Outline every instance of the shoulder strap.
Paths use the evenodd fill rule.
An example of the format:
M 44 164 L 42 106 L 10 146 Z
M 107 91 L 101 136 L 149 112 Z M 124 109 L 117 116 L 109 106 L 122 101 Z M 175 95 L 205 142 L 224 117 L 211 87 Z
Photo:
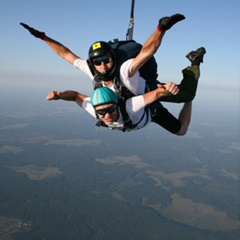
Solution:
M 124 99 L 125 101 L 130 98 L 136 96 L 136 95 L 129 90 L 120 79 L 119 74 L 119 73 L 115 76 L 114 80 L 114 84 L 113 82 L 115 91 L 117 94 L 119 99 Z
M 87 63 L 90 70 L 93 76 L 95 75 L 94 71 L 90 63 L 89 59 L 87 59 Z
M 132 122 L 126 110 L 126 100 L 122 98 L 120 98 L 118 102 L 118 105 L 120 109 L 120 113 L 121 112 L 124 124 L 124 126 L 127 126 L 125 127 L 129 126 L 129 127 L 133 126 Z
M 137 126 L 143 119 L 145 115 L 146 114 L 147 114 L 147 116 L 144 126 L 145 126 L 148 121 L 149 114 L 148 116 L 148 111 L 146 107 L 145 108 L 144 112 L 141 118 L 137 123 L 133 124 L 132 121 L 129 116 L 126 110 L 126 100 L 122 99 L 120 99 L 118 104 L 121 112 L 124 124 L 125 131 L 129 131 L 137 127 Z

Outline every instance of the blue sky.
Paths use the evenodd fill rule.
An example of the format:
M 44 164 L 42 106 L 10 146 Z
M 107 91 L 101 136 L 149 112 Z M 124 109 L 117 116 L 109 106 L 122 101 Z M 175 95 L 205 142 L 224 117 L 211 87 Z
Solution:
M 35 78 L 62 78 L 69 82 L 77 80 L 79 84 L 82 79 L 87 82 L 88 78 L 79 71 L 56 55 L 45 43 L 29 34 L 19 23 L 24 22 L 35 28 L 43 31 L 49 36 L 59 41 L 70 48 L 73 52 L 86 59 L 90 44 L 98 39 L 107 41 L 115 38 L 124 39 L 128 27 L 131 2 L 130 0 L 123 0 L 119 1 L 113 0 L 98 1 L 94 0 L 65 0 L 59 1 L 39 0 L 1 0 L 0 15 L 0 24 L 1 34 L 0 43 L 1 61 L 0 70 L 1 76 L 0 83 L 7 79 L 15 79 L 21 85 L 21 79 L 28 76 Z M 216 89 L 222 89 L 226 91 L 239 91 L 240 68 L 239 27 L 240 19 L 239 14 L 240 4 L 239 0 L 220 1 L 216 0 L 190 0 L 157 0 L 136 0 L 135 9 L 135 18 L 134 39 L 140 43 L 144 43 L 157 26 L 159 18 L 177 13 L 185 14 L 186 19 L 175 26 L 166 34 L 161 47 L 155 56 L 158 63 L 160 80 L 165 82 L 170 81 L 180 82 L 181 78 L 181 70 L 188 65 L 188 61 L 184 56 L 190 51 L 202 46 L 206 47 L 207 53 L 202 68 L 201 87 Z M 33 79 L 32 86 L 37 83 Z M 57 80 L 54 86 L 58 87 Z M 77 90 L 81 90 L 80 84 Z

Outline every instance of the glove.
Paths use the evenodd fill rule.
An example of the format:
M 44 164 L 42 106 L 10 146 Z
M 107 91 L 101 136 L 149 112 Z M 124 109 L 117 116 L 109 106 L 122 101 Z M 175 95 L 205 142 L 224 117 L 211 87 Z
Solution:
M 20 25 L 21 25 L 28 30 L 29 30 L 30 33 L 37 38 L 39 38 L 43 40 L 44 40 L 46 36 L 44 32 L 39 32 L 41 31 L 36 30 L 33 28 L 32 28 L 26 24 L 24 23 L 20 23 Z
M 162 18 L 159 20 L 159 24 L 158 27 L 159 31 L 165 31 L 169 29 L 176 23 L 180 21 L 185 19 L 185 16 L 181 14 L 175 14 L 170 17 L 166 17 Z

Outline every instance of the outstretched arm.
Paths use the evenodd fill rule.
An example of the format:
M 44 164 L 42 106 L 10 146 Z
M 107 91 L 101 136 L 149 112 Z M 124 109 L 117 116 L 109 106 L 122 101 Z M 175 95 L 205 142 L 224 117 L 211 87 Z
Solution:
M 156 30 L 155 31 L 143 46 L 140 52 L 134 59 L 131 66 L 130 71 L 130 77 L 134 75 L 151 57 L 155 54 L 161 44 L 163 38 L 165 34 L 165 32 L 164 32 Z
M 46 99 L 50 101 L 53 100 L 60 100 L 71 101 L 75 101 L 81 108 L 83 103 L 83 101 L 89 96 L 70 90 L 68 90 L 63 92 L 59 91 L 51 91 L 46 98 Z
M 176 14 L 169 17 L 165 17 L 160 19 L 157 28 L 147 41 L 143 46 L 142 49 L 135 59 L 133 60 L 132 65 L 130 69 L 130 77 L 134 75 L 152 56 L 156 53 L 161 44 L 161 43 L 166 31 L 170 29 L 173 25 L 180 21 L 185 19 L 184 15 L 180 14 Z
M 37 38 L 39 38 L 46 42 L 52 49 L 54 51 L 61 57 L 70 63 L 73 64 L 76 59 L 81 58 L 73 53 L 73 52 L 63 45 L 55 40 L 47 36 L 46 35 L 45 33 L 37 30 L 31 27 L 24 23 L 20 23 L 20 25 L 21 25 L 28 30 L 31 34 Z
M 66 47 L 60 43 L 51 38 L 47 36 L 44 36 L 46 37 L 42 40 L 44 41 L 51 47 L 53 51 L 54 51 L 61 57 L 70 63 L 73 64 L 75 60 L 80 58 L 80 57 L 76 55 L 70 50 Z

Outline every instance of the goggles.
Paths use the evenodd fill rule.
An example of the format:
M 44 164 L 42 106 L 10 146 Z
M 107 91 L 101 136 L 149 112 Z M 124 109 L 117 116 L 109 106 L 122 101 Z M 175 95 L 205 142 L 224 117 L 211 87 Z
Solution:
M 92 61 L 94 65 L 99 66 L 103 63 L 102 62 L 106 64 L 110 63 L 111 61 L 112 63 L 112 58 L 111 57 L 106 55 L 106 56 L 101 57 L 93 59 Z
M 100 115 L 105 116 L 107 112 L 108 113 L 111 114 L 116 110 L 117 106 L 116 104 L 113 105 L 107 108 L 96 110 L 96 113 Z

